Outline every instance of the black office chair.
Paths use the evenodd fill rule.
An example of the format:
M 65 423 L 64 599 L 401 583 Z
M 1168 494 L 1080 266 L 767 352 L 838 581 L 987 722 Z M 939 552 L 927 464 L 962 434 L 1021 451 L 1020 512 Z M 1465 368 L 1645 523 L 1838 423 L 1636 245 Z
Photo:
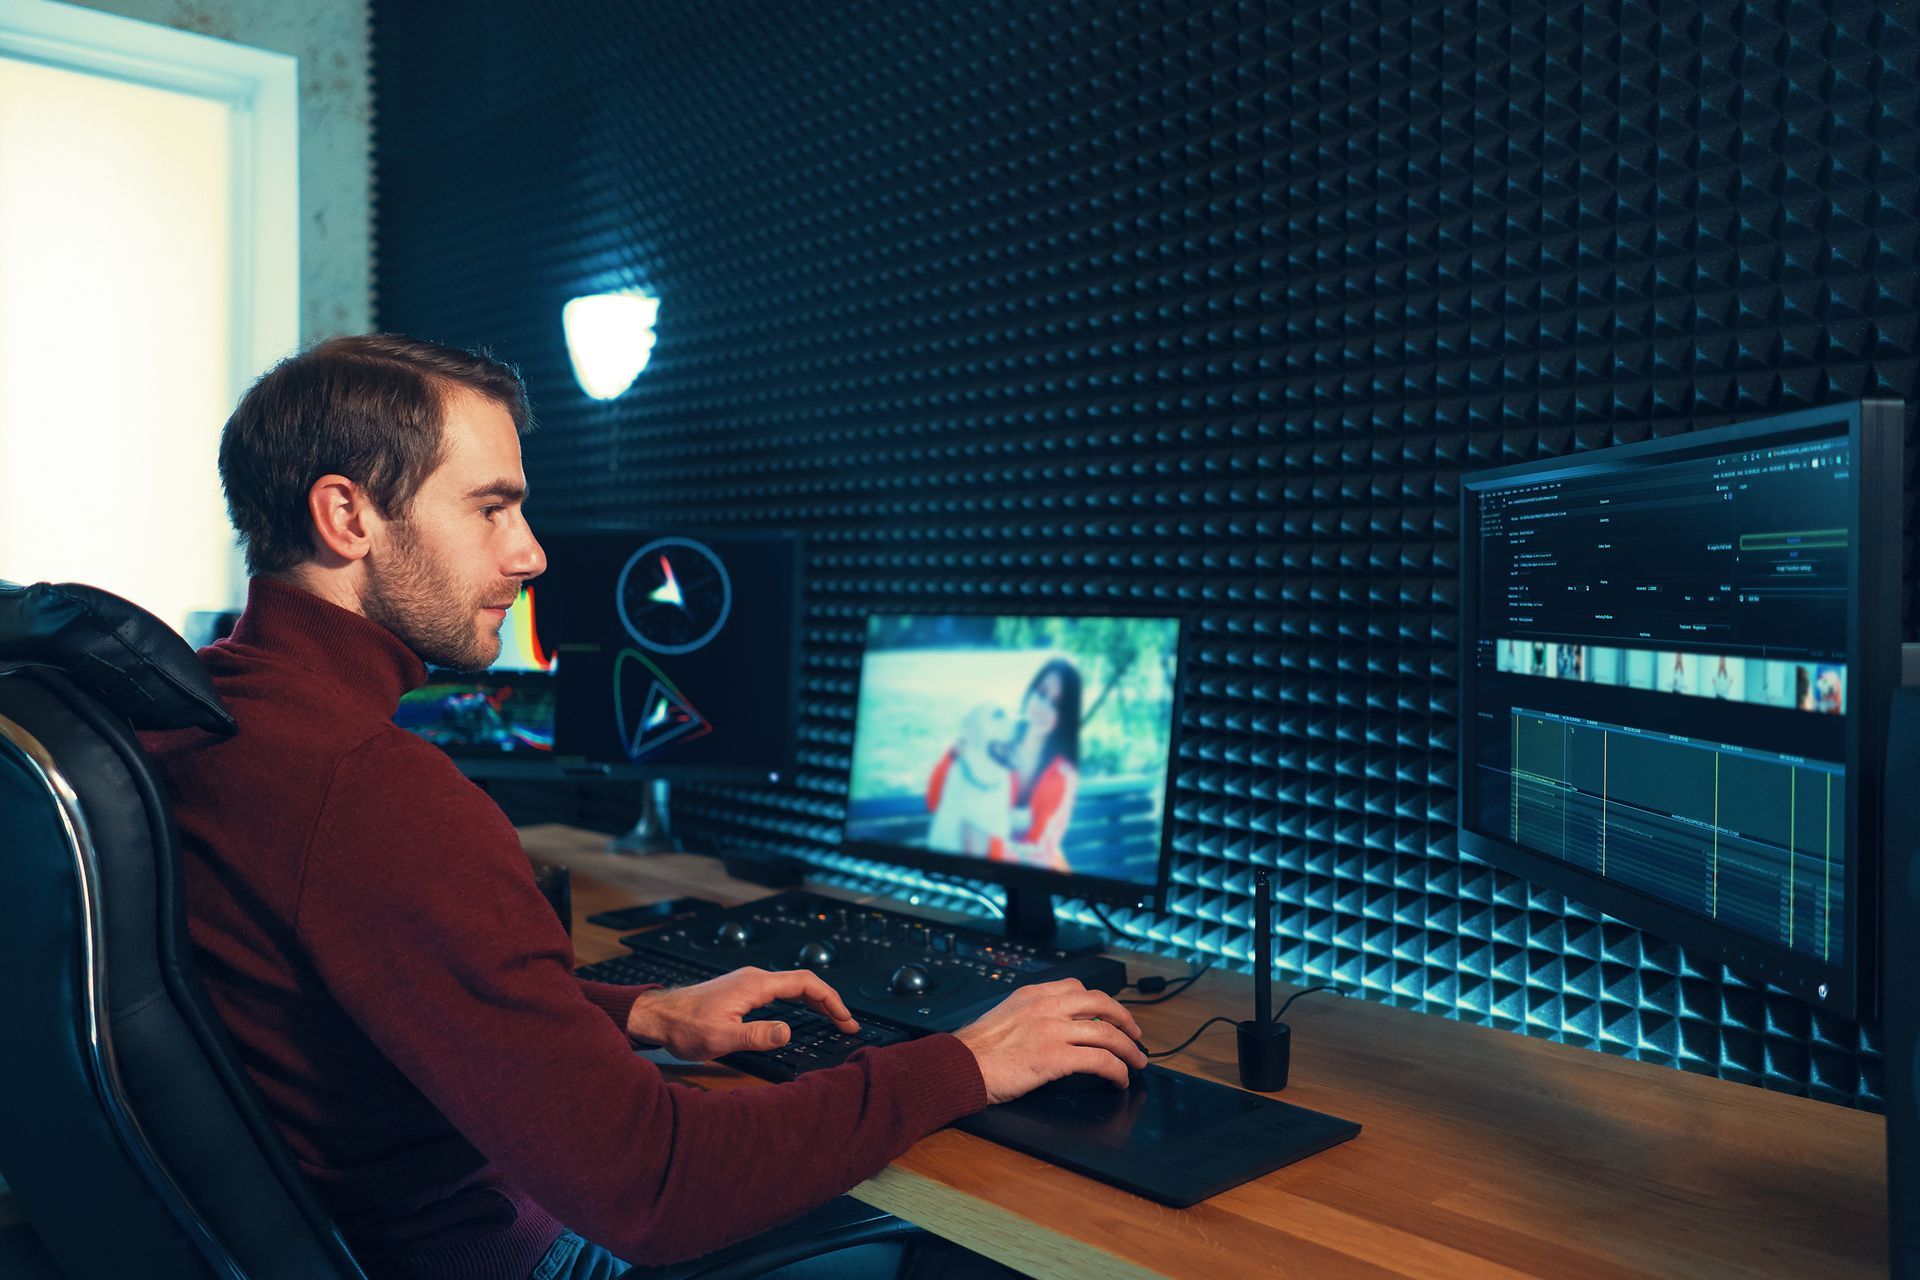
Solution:
M 0 1003 L 9 1049 L 0 1059 L 0 1168 L 44 1244 L 68 1276 L 364 1278 L 237 1066 L 230 1042 L 194 974 L 182 900 L 177 841 L 168 800 L 131 730 L 196 726 L 230 734 L 234 725 L 186 643 L 151 615 L 108 593 L 80 585 L 0 586 L 0 830 L 7 834 L 0 866 L 0 931 L 8 966 Z
M 177 837 L 167 797 L 132 731 L 193 726 L 231 734 L 233 723 L 186 642 L 150 614 L 109 593 L 77 584 L 0 584 L 0 954 L 7 961 L 0 1001 L 0 1170 L 48 1251 L 71 1280 L 111 1276 L 366 1280 L 236 1063 L 231 1043 L 195 974 L 185 919 Z M 841 1200 L 774 1244 L 752 1241 L 691 1264 L 639 1273 L 682 1280 L 735 1280 L 819 1254 L 880 1242 L 909 1243 L 925 1235 L 901 1221 Z

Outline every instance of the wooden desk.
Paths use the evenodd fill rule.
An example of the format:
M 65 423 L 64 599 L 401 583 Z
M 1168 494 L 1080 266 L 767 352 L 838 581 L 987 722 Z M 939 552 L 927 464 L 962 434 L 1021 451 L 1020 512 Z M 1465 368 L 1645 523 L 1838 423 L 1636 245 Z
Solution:
M 1030 1274 L 1045 1277 L 1384 1277 L 1702 1277 L 1816 1277 L 1820 1280 L 1886 1275 L 1884 1122 L 1877 1116 L 1369 1002 L 1315 994 L 1290 1010 L 1294 1047 L 1288 1101 L 1362 1122 L 1359 1138 L 1185 1210 L 1172 1210 L 952 1129 L 932 1135 L 852 1194 Z M 529 854 L 576 870 L 575 918 L 616 905 L 692 893 L 733 904 L 769 891 L 725 876 L 713 860 L 682 855 L 635 858 L 604 854 L 605 838 L 560 827 L 523 829 Z M 1137 1010 L 1150 1045 L 1171 1045 L 1216 1012 L 1241 1017 L 1250 1006 L 1248 978 L 1213 972 L 1177 1000 Z M 1234 1034 L 1219 1026 L 1168 1065 L 1236 1084 Z M 619 953 L 616 933 L 578 925 L 575 946 L 582 963 Z M 1185 971 L 1162 958 L 1123 952 L 1133 975 Z M 716 1088 L 761 1084 L 719 1067 L 697 1073 Z

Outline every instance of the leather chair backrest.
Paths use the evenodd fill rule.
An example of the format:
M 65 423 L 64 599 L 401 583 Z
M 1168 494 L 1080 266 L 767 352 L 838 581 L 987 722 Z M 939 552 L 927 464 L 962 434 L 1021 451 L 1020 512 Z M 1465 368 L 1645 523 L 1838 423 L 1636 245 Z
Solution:
M 186 643 L 151 615 L 107 593 L 71 584 L 0 587 L 0 950 L 10 970 L 0 986 L 0 1169 L 39 1235 L 68 1275 L 364 1279 L 240 1069 L 230 1041 L 195 975 L 185 915 L 177 833 L 163 788 L 132 730 L 187 727 L 230 733 L 234 725 Z

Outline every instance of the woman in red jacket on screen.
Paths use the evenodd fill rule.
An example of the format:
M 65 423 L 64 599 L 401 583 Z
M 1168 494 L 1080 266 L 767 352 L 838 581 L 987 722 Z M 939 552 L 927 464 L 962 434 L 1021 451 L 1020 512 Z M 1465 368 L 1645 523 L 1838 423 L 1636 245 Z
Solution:
M 1022 703 L 1023 730 L 1012 744 L 994 751 L 994 757 L 1009 770 L 1011 812 L 1006 837 L 995 835 L 985 841 L 987 856 L 995 860 L 1016 862 L 1065 872 L 1072 870 L 1061 849 L 1072 814 L 1079 782 L 1078 745 L 1081 722 L 1082 682 L 1078 670 L 1069 659 L 1052 659 L 1042 666 L 1029 685 Z M 950 749 L 936 766 L 928 784 L 928 810 L 937 812 L 957 750 Z

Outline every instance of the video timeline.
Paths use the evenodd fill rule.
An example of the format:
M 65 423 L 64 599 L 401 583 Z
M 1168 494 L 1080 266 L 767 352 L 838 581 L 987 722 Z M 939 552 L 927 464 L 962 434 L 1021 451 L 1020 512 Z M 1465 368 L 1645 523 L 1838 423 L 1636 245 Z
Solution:
M 1845 714 L 1847 681 L 1844 664 L 1752 658 L 1735 655 L 1509 639 L 1496 641 L 1495 664 L 1498 672 L 1622 687 L 1835 715 Z
M 1833 920 L 1843 912 L 1846 780 L 1842 766 L 1521 708 L 1511 715 L 1507 834 L 1514 843 L 1539 850 L 1589 871 L 1808 955 L 1828 958 L 1841 941 Z

